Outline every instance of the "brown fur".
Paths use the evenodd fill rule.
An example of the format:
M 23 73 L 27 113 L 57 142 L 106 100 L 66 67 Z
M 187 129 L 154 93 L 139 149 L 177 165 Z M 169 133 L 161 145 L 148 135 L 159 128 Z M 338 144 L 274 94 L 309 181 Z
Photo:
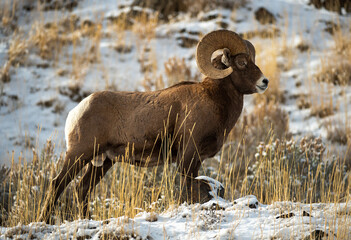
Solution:
M 77 188 L 80 200 L 84 205 L 84 213 L 87 214 L 87 205 L 89 193 L 116 161 L 121 161 L 127 149 L 131 151 L 133 146 L 134 154 L 128 161 L 132 164 L 148 167 L 163 164 L 159 155 L 165 131 L 173 137 L 174 141 L 172 148 L 172 160 L 178 163 L 184 186 L 188 189 L 194 186 L 194 182 L 201 186 L 191 194 L 185 194 L 184 199 L 197 202 L 207 198 L 199 199 L 203 189 L 209 189 L 208 185 L 193 179 L 197 176 L 202 161 L 215 155 L 221 148 L 225 140 L 225 134 L 233 128 L 241 113 L 243 106 L 243 95 L 257 92 L 256 88 L 257 82 L 262 77 L 262 73 L 247 53 L 240 56 L 228 56 L 227 61 L 234 69 L 232 74 L 222 79 L 213 79 L 205 78 L 201 83 L 189 82 L 183 82 L 162 90 L 151 92 L 117 92 L 105 91 L 94 93 L 83 103 L 79 104 L 76 108 L 80 110 L 79 115 L 70 117 L 66 124 L 73 124 L 69 129 L 66 138 L 68 148 L 63 166 L 58 176 L 54 179 L 39 220 L 43 221 L 47 220 L 52 208 L 60 195 L 69 183 L 85 165 L 90 164 Z M 99 150 L 96 155 L 104 154 L 106 157 L 101 166 L 94 166 L 91 161 L 97 145 Z M 239 57 L 246 59 L 247 65 L 242 69 L 236 62 Z M 225 68 L 224 64 L 220 62 L 219 58 L 215 58 L 214 65 L 218 68 Z M 146 159 L 149 155 L 151 160 L 147 164 Z M 188 144 L 185 149 L 184 143 Z

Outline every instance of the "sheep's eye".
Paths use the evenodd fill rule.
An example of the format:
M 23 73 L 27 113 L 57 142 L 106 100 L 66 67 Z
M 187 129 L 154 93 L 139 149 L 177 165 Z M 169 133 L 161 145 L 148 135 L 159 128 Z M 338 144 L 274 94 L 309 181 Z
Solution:
M 242 66 L 246 66 L 247 62 L 242 60 L 243 61 L 238 61 L 238 65 Z
M 247 59 L 243 56 L 238 56 L 235 60 L 235 62 L 238 68 L 240 69 L 244 69 L 246 67 L 247 63 Z

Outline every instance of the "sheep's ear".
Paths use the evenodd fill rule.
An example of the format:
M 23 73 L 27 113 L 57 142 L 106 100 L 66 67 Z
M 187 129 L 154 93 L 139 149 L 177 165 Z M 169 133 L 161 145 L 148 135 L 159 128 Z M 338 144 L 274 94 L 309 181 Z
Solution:
M 223 49 L 223 54 L 221 59 L 222 63 L 228 67 L 230 67 L 230 50 L 226 48 Z

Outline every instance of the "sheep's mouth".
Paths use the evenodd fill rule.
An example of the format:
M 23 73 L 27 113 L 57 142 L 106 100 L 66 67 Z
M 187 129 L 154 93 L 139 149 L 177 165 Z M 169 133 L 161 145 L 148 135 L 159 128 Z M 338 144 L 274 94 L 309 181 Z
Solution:
M 262 93 L 265 92 L 268 87 L 268 85 L 262 85 L 264 86 L 256 85 L 256 88 L 258 93 Z

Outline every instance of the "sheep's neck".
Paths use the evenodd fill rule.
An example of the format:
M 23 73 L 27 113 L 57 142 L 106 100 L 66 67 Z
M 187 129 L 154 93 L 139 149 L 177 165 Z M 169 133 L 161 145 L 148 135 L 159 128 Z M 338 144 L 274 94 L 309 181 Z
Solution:
M 217 106 L 219 111 L 220 119 L 220 127 L 228 133 L 234 126 L 241 114 L 243 107 L 243 94 L 237 90 L 229 77 L 228 78 L 217 80 L 209 79 L 205 79 L 203 83 L 208 88 L 210 93 L 209 96 L 213 96 L 215 102 L 218 103 Z

